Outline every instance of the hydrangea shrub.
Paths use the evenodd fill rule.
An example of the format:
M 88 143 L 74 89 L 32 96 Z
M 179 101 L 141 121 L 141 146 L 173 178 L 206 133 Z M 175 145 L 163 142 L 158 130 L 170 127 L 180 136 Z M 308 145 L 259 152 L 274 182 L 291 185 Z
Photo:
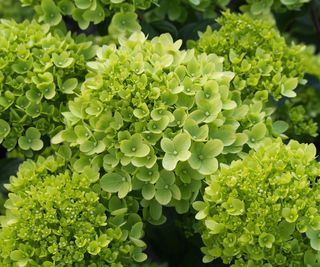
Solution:
M 49 31 L 49 26 L 27 21 L 22 23 L 6 20 L 0 20 L 0 27 L 0 114 L 0 143 L 9 151 L 16 150 L 26 156 L 31 156 L 33 151 L 38 151 L 43 148 L 45 139 L 50 137 L 62 123 L 62 113 L 66 108 L 67 102 L 78 92 L 87 72 L 86 61 L 92 58 L 95 52 L 91 42 L 83 41 L 81 37 L 73 38 L 70 33 L 65 34 L 57 32 L 53 33 Z
M 280 139 L 274 140 L 269 139 L 260 147 L 256 151 L 252 151 L 242 160 L 233 161 L 230 165 L 221 165 L 221 169 L 215 174 L 206 179 L 207 184 L 202 201 L 195 202 L 193 206 L 198 212 L 195 217 L 202 222 L 203 226 L 201 231 L 204 244 L 202 250 L 205 255 L 204 262 L 209 262 L 216 258 L 221 257 L 226 264 L 234 263 L 230 266 L 317 266 L 309 263 L 318 259 L 320 247 L 319 236 L 320 225 L 319 194 L 320 189 L 318 179 L 320 172 L 320 165 L 315 159 L 317 150 L 313 144 L 301 144 L 296 141 L 292 140 L 286 146 Z
M 127 266 L 134 261 L 140 262 L 145 260 L 146 256 L 142 251 L 146 244 L 140 239 L 143 234 L 143 225 L 138 214 L 138 203 L 131 199 L 121 200 L 115 196 L 101 190 L 99 183 L 99 171 L 86 167 L 82 173 L 76 171 L 60 157 L 51 156 L 46 158 L 40 157 L 36 162 L 29 160 L 22 163 L 16 176 L 12 176 L 6 187 L 10 191 L 8 199 L 5 203 L 6 213 L 1 219 L 0 238 L 0 266 L 84 266 L 88 267 L 107 266 L 118 267 Z
M 304 60 L 304 51 L 308 49 L 303 45 L 287 44 L 286 41 L 275 28 L 273 24 L 267 21 L 253 19 L 247 15 L 238 15 L 230 12 L 226 12 L 217 20 L 221 27 L 219 30 L 213 31 L 209 26 L 206 32 L 202 33 L 199 40 L 195 42 L 190 42 L 190 46 L 194 48 L 201 53 L 215 53 L 220 56 L 224 56 L 225 61 L 224 65 L 225 69 L 235 72 L 235 77 L 232 82 L 233 86 L 236 90 L 241 90 L 243 95 L 250 98 L 257 97 L 266 101 L 269 95 L 278 100 L 283 96 L 290 97 L 296 96 L 294 90 L 299 83 L 306 83 L 303 78 L 305 73 Z

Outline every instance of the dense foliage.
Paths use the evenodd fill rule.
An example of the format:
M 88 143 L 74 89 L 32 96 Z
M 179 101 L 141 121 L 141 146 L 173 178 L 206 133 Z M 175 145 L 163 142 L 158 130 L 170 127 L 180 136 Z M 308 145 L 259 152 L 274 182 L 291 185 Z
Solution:
M 319 111 L 320 46 L 317 35 L 320 31 L 320 2 L 315 0 L 96 0 L 0 0 L 0 179 L 0 265 L 17 267 L 58 266 L 162 267 L 247 266 L 297 266 L 320 267 L 320 235 L 319 184 L 320 168 L 317 158 Z

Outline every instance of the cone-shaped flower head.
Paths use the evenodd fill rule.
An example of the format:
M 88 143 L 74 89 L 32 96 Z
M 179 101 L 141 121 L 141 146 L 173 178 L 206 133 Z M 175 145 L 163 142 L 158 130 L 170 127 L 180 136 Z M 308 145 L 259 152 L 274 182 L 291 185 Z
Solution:
M 308 266 L 308 262 L 316 261 L 320 250 L 320 217 L 319 198 L 320 188 L 317 177 L 320 173 L 320 164 L 315 160 L 316 150 L 314 145 L 300 144 L 296 141 L 291 141 L 286 145 L 279 139 L 274 140 L 266 139 L 265 144 L 260 146 L 256 151 L 252 151 L 242 160 L 234 161 L 229 165 L 222 165 L 218 172 L 206 180 L 208 184 L 202 201 L 195 202 L 193 206 L 198 212 L 195 217 L 203 222 L 202 238 L 205 246 L 201 249 L 205 255 L 203 261 L 209 262 L 216 258 L 221 257 L 225 263 L 235 262 L 233 266 L 290 266 L 294 264 L 301 266 Z
M 49 156 L 46 160 L 40 156 L 37 162 L 29 160 L 22 163 L 16 176 L 12 176 L 7 187 L 10 191 L 9 198 L 5 203 L 6 212 L 5 216 L 1 216 L 0 242 L 0 266 L 69 266 L 73 265 L 80 266 L 128 266 L 135 261 L 144 261 L 146 256 L 142 251 L 146 244 L 141 239 L 143 234 L 142 223 L 137 213 L 138 203 L 132 199 L 121 200 L 117 197 L 103 192 L 97 183 L 100 176 L 97 168 L 86 166 L 81 174 L 71 167 L 60 157 Z

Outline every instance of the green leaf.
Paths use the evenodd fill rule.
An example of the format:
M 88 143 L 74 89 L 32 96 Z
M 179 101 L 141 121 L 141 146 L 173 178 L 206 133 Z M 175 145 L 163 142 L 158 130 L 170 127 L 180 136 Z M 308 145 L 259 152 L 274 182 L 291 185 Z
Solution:
M 283 83 L 281 86 L 281 94 L 288 97 L 295 97 L 296 95 L 296 94 L 293 90 L 297 87 L 298 83 L 298 78 L 287 78 Z
M 64 82 L 60 88 L 63 93 L 68 94 L 73 94 L 75 89 L 76 89 L 78 84 L 78 80 L 75 78 L 71 78 L 64 81 Z

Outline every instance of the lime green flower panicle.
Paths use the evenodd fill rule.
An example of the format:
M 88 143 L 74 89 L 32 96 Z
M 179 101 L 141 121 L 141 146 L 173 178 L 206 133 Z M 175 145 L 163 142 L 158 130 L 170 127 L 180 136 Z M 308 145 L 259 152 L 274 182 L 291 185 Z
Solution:
M 270 124 L 266 118 L 270 114 L 263 110 L 263 102 L 256 100 L 243 102 L 237 92 L 229 91 L 230 83 L 234 77 L 233 73 L 223 69 L 223 59 L 214 54 L 196 54 L 194 50 L 180 50 L 181 40 L 174 42 L 169 34 L 165 34 L 148 41 L 142 32 L 137 32 L 128 39 L 121 38 L 119 45 L 102 46 L 97 52 L 97 59 L 88 63 L 89 72 L 78 97 L 69 102 L 69 109 L 63 113 L 67 126 L 52 138 L 51 143 L 57 144 L 62 142 L 79 149 L 82 156 L 90 161 L 97 157 L 102 158 L 100 168 L 104 175 L 100 185 L 105 192 L 117 193 L 120 198 L 132 195 L 139 195 L 145 217 L 153 223 L 163 222 L 162 206 L 173 206 L 181 213 L 187 212 L 192 202 L 197 196 L 203 179 L 217 171 L 219 161 L 229 162 L 241 152 L 258 144 L 265 137 L 270 135 Z
M 320 226 L 319 193 L 320 189 L 317 177 L 320 173 L 320 164 L 315 160 L 316 149 L 313 144 L 301 144 L 296 141 L 292 140 L 286 145 L 282 143 L 281 139 L 265 139 L 264 143 L 256 151 L 252 150 L 243 160 L 234 161 L 229 165 L 220 165 L 220 170 L 206 179 L 208 185 L 205 189 L 203 200 L 195 202 L 193 206 L 197 211 L 196 217 L 202 224 L 201 232 L 204 245 L 202 250 L 205 255 L 202 261 L 209 262 L 217 258 L 222 258 L 223 262 L 227 264 L 233 262 L 233 266 L 292 266 L 308 266 L 309 262 L 316 261 L 319 257 L 320 245 Z
M 97 168 L 92 166 L 86 166 L 82 172 L 78 172 L 61 157 L 55 156 L 51 156 L 47 158 L 39 157 L 36 162 L 29 160 L 22 163 L 16 176 L 12 176 L 6 186 L 10 192 L 8 200 L 4 204 L 6 211 L 5 215 L 0 218 L 1 223 L 0 236 L 2 241 L 0 245 L 0 266 L 69 266 L 73 265 L 80 266 L 128 266 L 134 262 L 140 262 L 146 260 L 146 255 L 142 252 L 145 247 L 145 243 L 141 239 L 143 235 L 143 225 L 138 214 L 138 202 L 131 198 L 121 200 L 116 196 L 102 192 L 98 183 L 100 176 Z
M 268 94 L 277 100 L 284 96 L 293 98 L 296 94 L 294 91 L 299 84 L 305 83 L 304 74 L 307 72 L 304 64 L 307 47 L 301 45 L 287 44 L 286 40 L 282 37 L 273 24 L 259 19 L 255 20 L 247 15 L 238 15 L 230 12 L 226 12 L 217 20 L 221 27 L 218 31 L 214 31 L 210 28 L 205 32 L 200 35 L 200 39 L 192 44 L 198 52 L 214 53 L 225 58 L 224 69 L 233 71 L 236 75 L 232 83 L 233 87 L 232 90 L 240 91 L 244 98 L 246 97 L 251 98 L 255 97 L 263 101 L 268 101 Z
M 48 25 L 40 25 L 35 22 L 29 22 L 17 23 L 13 21 L 1 20 L 0 25 L 0 63 L 1 67 L 0 76 L 0 142 L 9 151 L 13 151 L 12 155 L 19 156 L 32 156 L 32 151 L 39 151 L 46 145 L 43 140 L 56 133 L 56 129 L 63 124 L 63 118 L 61 114 L 66 108 L 67 101 L 72 98 L 74 94 L 80 90 L 80 85 L 86 73 L 86 61 L 94 56 L 95 49 L 90 42 L 86 42 L 77 37 L 73 39 L 70 34 L 50 33 Z

